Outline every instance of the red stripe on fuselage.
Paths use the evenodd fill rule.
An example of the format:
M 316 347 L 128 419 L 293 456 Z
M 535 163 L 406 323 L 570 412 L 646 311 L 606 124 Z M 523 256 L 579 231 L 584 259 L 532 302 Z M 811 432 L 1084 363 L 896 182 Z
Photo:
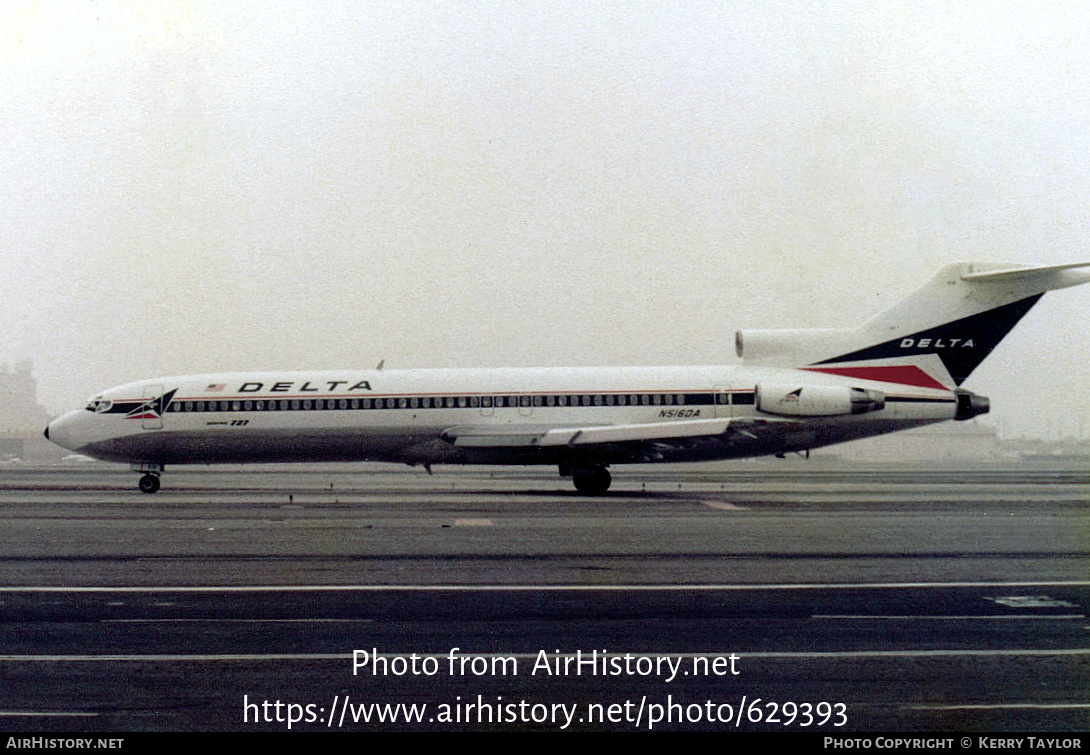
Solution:
M 802 369 L 852 378 L 907 385 L 918 387 L 945 390 L 951 390 L 946 386 L 941 384 L 917 366 L 911 365 L 895 366 L 828 367 L 807 367 Z

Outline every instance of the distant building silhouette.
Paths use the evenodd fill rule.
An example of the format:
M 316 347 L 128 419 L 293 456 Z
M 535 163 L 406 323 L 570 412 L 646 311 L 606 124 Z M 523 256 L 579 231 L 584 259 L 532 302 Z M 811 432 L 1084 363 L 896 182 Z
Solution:
M 0 364 L 0 459 L 16 457 L 25 457 L 25 441 L 39 436 L 50 418 L 49 413 L 37 404 L 37 382 L 33 375 L 33 364 L 27 360 L 15 364 L 12 370 L 8 364 Z
M 31 362 L 25 361 L 16 364 L 12 371 L 7 364 L 0 365 L 0 433 L 24 433 L 41 430 L 49 420 L 49 414 L 37 404 L 37 383 L 33 375 L 33 366 Z

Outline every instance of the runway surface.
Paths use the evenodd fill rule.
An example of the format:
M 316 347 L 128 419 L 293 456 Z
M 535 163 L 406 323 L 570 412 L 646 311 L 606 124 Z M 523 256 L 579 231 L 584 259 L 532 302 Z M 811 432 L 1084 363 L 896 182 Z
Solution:
M 100 465 L 0 469 L 0 728 L 8 731 L 281 730 L 487 730 L 1086 731 L 1090 720 L 1090 475 L 1084 470 L 994 469 L 983 471 L 840 468 L 789 461 L 782 464 L 614 469 L 615 487 L 600 499 L 581 496 L 548 470 L 408 470 L 379 466 L 168 470 L 161 493 L 147 497 L 135 491 L 135 476 Z

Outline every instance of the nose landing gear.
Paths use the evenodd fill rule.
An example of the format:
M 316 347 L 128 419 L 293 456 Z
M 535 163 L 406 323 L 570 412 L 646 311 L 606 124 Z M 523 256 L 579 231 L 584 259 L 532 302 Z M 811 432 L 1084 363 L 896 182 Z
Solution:
M 163 470 L 163 465 L 154 463 L 133 463 L 130 468 L 132 471 L 145 473 L 141 477 L 138 483 L 138 488 L 142 493 L 149 494 L 155 494 L 160 488 L 160 476 Z
M 158 474 L 153 474 L 149 473 L 142 476 L 139 481 L 138 486 L 140 491 L 146 494 L 152 494 L 157 492 L 160 488 L 160 478 Z

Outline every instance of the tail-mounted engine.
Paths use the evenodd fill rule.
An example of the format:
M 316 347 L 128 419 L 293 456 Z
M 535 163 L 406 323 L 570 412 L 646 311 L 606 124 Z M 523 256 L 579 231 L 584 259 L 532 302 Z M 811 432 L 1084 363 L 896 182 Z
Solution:
M 812 417 L 860 414 L 883 409 L 885 405 L 885 395 L 879 391 L 851 387 L 829 386 L 802 386 L 787 384 L 757 384 L 756 389 L 756 407 L 758 411 L 774 415 Z

